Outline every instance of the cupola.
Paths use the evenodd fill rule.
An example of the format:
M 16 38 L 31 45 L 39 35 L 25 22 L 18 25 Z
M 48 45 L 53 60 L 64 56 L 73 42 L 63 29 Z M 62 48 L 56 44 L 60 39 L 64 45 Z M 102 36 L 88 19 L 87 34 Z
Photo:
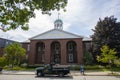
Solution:
M 63 23 L 61 19 L 59 19 L 59 13 L 58 15 L 58 19 L 56 21 L 55 19 L 54 25 L 54 29 L 64 30 L 63 29 Z

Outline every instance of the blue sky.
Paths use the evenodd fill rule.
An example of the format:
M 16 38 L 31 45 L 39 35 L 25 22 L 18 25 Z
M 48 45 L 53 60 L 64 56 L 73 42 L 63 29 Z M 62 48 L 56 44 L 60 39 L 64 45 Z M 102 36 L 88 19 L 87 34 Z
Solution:
M 60 18 L 63 22 L 63 29 L 66 31 L 74 33 L 78 35 L 80 35 L 88 37 L 93 34 L 92 30 L 90 29 L 94 29 L 95 25 L 96 25 L 99 18 L 104 19 L 104 17 L 113 15 L 119 20 L 116 20 L 120 22 L 120 0 L 68 0 L 68 4 L 66 8 L 67 11 L 66 12 L 60 11 Z M 0 37 L 2 37 L 18 41 L 24 41 L 36 35 L 44 32 L 54 28 L 54 22 L 57 18 L 58 11 L 53 11 L 51 16 L 46 15 L 42 15 L 41 12 L 42 11 L 35 11 L 36 15 L 36 18 L 31 18 L 29 22 L 30 29 L 27 31 L 19 30 L 21 29 L 13 30 L 9 31 L 5 33 L 5 32 L 0 31 Z

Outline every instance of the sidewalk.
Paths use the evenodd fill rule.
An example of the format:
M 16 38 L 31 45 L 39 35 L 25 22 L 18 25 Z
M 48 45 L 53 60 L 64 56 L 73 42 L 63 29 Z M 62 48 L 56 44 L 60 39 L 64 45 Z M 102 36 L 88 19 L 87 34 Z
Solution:
M 1 74 L 6 75 L 35 75 L 35 71 L 7 71 L 3 70 L 1 73 Z M 85 74 L 85 76 L 110 76 L 111 71 L 110 73 L 110 71 L 101 72 L 103 71 L 94 72 L 96 71 L 91 72 L 93 71 L 86 71 Z M 69 75 L 74 76 L 82 76 L 80 72 L 78 71 L 71 71 Z M 120 72 L 114 72 L 118 75 L 120 75 Z
M 85 74 L 85 76 L 110 76 L 111 74 L 111 72 L 109 71 L 104 71 L 106 72 L 100 71 L 86 71 Z M 77 76 L 82 74 L 78 71 L 71 71 L 71 75 Z M 113 72 L 117 75 L 120 75 L 120 72 Z
M 0 73 L 2 74 L 7 75 L 35 75 L 35 71 L 9 71 L 4 70 Z

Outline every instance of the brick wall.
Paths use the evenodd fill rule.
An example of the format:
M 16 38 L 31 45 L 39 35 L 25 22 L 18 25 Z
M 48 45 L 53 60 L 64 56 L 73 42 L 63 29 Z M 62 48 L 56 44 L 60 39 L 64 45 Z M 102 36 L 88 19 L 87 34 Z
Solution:
M 45 45 L 45 64 L 51 63 L 50 62 L 50 58 L 51 50 L 51 46 L 52 42 L 56 41 L 60 43 L 61 47 L 61 64 L 66 65 L 64 64 L 69 64 L 71 63 L 67 63 L 67 59 L 66 46 L 68 41 L 74 41 L 77 45 L 77 63 L 74 64 L 79 64 L 83 62 L 82 60 L 83 56 L 83 43 L 81 38 L 76 38 L 78 39 L 58 39 L 52 40 L 54 39 L 42 40 L 31 40 L 30 47 L 29 57 L 28 55 L 29 59 L 29 63 L 30 65 L 34 65 L 36 60 L 36 44 L 39 42 L 43 42 Z

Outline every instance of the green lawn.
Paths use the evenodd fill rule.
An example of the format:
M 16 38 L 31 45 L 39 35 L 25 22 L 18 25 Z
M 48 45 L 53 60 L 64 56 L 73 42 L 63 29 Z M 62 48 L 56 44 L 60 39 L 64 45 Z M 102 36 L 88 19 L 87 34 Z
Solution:
M 105 67 L 98 65 L 86 65 L 85 67 L 85 71 L 111 71 L 111 68 L 107 67 Z M 19 67 L 17 66 L 12 68 L 8 67 L 4 67 L 5 70 L 35 70 L 36 67 L 29 67 L 23 68 L 25 67 Z M 80 69 L 80 65 L 76 65 L 74 66 L 70 66 L 70 69 L 73 70 L 79 71 Z M 115 71 L 119 71 L 120 73 L 120 67 L 112 67 L 112 70 Z
M 98 65 L 86 65 L 85 68 L 86 71 L 111 71 L 111 68 L 110 67 L 106 67 Z M 77 66 L 71 67 L 71 70 L 80 70 L 80 65 L 75 65 Z M 120 67 L 112 67 L 112 70 L 115 71 L 119 71 L 120 73 Z

